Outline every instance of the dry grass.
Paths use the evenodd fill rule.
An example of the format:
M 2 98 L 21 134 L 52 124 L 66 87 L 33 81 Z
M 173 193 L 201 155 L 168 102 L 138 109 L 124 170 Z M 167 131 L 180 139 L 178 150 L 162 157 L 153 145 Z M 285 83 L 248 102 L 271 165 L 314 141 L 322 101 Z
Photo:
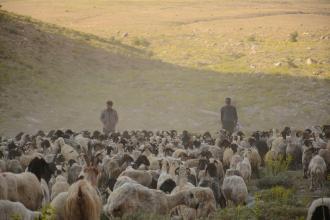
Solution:
M 151 44 L 148 48 L 152 52 L 154 59 L 158 59 L 181 66 L 223 72 L 254 73 L 258 72 L 303 75 L 316 75 L 320 77 L 330 77 L 329 44 L 329 14 L 330 4 L 326 1 L 308 1 L 292 0 L 286 1 L 278 0 L 270 1 L 244 0 L 224 1 L 212 0 L 207 2 L 194 0 L 176 1 L 162 1 L 154 0 L 140 1 L 134 0 L 112 1 L 97 1 L 78 0 L 68 1 L 62 0 L 49 2 L 44 0 L 36 2 L 32 0 L 23 1 L 14 0 L 3 3 L 5 9 L 77 30 L 98 35 L 104 38 L 116 37 L 124 43 L 136 46 L 136 39 L 142 39 Z M 310 57 L 316 60 L 318 64 L 310 66 L 306 64 L 306 59 Z M 290 56 L 298 68 L 291 68 L 286 61 Z M 281 66 L 273 66 L 280 62 Z M 252 35 L 254 40 L 250 41 Z

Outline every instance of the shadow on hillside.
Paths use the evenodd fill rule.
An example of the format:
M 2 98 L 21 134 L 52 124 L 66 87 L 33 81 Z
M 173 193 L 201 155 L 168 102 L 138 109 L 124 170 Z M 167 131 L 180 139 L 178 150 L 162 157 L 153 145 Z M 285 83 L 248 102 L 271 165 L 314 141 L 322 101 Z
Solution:
M 240 122 L 245 130 L 266 129 L 288 125 L 300 127 L 317 124 L 329 123 L 330 103 L 330 80 L 305 77 L 282 75 L 235 73 L 222 73 L 188 68 L 149 59 L 141 50 L 113 42 L 91 35 L 86 40 L 86 35 L 72 30 L 69 35 L 53 25 L 49 31 L 39 27 L 44 24 L 19 16 L 4 14 L 0 17 L 0 73 L 0 88 L 1 92 L 0 105 L 0 134 L 14 134 L 22 130 L 32 132 L 40 129 L 63 128 L 73 128 L 79 130 L 100 128 L 99 115 L 106 100 L 113 99 L 120 116 L 119 129 L 187 129 L 197 131 L 209 130 L 214 131 L 218 129 L 218 110 L 227 96 L 232 96 L 239 111 Z M 106 49 L 90 45 L 90 40 L 101 43 Z M 110 51 L 106 44 L 115 45 L 118 50 Z

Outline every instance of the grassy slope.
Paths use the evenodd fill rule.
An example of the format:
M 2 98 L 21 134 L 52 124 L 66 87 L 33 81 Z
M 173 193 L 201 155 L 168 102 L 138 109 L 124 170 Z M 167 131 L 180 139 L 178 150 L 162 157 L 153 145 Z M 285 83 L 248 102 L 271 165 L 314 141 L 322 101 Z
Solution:
M 17 0 L 3 1 L 4 8 L 17 13 L 31 16 L 52 23 L 101 36 L 105 38 L 116 38 L 127 44 L 135 45 L 139 38 L 149 43 L 147 48 L 154 54 L 154 58 L 178 65 L 188 67 L 223 72 L 257 73 L 259 72 L 301 75 L 306 76 L 315 75 L 322 78 L 330 78 L 329 33 L 329 15 L 330 5 L 328 0 L 230 0 L 210 0 L 206 1 L 192 0 L 168 0 L 164 1 L 154 0 L 123 0 L 111 1 L 97 0 L 93 1 L 85 0 L 60 0 L 56 1 L 40 0 L 29 0 L 23 1 Z M 290 42 L 290 33 L 298 32 L 297 42 Z M 316 60 L 316 64 L 310 65 L 305 64 L 308 57 Z M 273 65 L 280 62 L 280 66 Z M 128 36 L 122 37 L 125 32 Z
M 1 11 L 0 26 L 0 87 L 1 91 L 0 104 L 0 134 L 14 134 L 21 130 L 33 132 L 38 129 L 62 128 L 89 129 L 100 128 L 98 117 L 106 99 L 113 99 L 120 115 L 119 129 L 143 128 L 148 129 L 188 129 L 196 131 L 208 130 L 215 131 L 218 127 L 218 119 L 216 115 L 224 97 L 229 95 L 233 97 L 239 109 L 240 120 L 245 130 L 262 129 L 281 127 L 285 124 L 302 127 L 312 124 L 328 123 L 330 85 L 329 80 L 320 78 L 277 74 L 216 72 L 185 67 L 150 59 L 148 52 L 121 43 L 113 39 L 105 38 L 61 28 L 34 20 L 28 17 L 18 16 Z

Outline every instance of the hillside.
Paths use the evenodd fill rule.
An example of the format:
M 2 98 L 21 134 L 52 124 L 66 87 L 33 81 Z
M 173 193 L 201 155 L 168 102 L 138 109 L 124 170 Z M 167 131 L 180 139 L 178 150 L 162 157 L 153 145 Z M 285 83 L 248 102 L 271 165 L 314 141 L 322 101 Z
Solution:
M 185 67 L 221 72 L 281 74 L 287 74 L 301 76 L 315 76 L 321 78 L 330 78 L 330 68 L 329 42 L 330 34 L 329 24 L 330 10 L 330 2 L 326 0 L 211 0 L 204 1 L 196 0 L 118 0 L 114 1 L 94 0 L 59 0 L 55 1 L 43 0 L 0 0 L 5 10 L 39 19 L 43 21 L 92 34 L 108 39 L 115 39 L 129 45 L 146 49 L 153 54 L 153 58 Z
M 330 81 L 326 78 L 280 74 L 211 71 L 181 66 L 151 59 L 150 51 L 130 46 L 117 40 L 84 33 L 45 23 L 28 17 L 15 15 L 2 10 L 0 16 L 0 134 L 12 135 L 20 131 L 28 131 L 33 132 L 38 129 L 62 128 L 87 129 L 100 128 L 99 115 L 106 100 L 113 99 L 120 116 L 119 129 L 187 129 L 195 131 L 209 130 L 214 131 L 219 128 L 217 114 L 225 96 L 232 96 L 238 108 L 240 120 L 244 130 L 250 131 L 257 128 L 267 129 L 286 125 L 302 127 L 314 124 L 330 123 L 329 113 Z

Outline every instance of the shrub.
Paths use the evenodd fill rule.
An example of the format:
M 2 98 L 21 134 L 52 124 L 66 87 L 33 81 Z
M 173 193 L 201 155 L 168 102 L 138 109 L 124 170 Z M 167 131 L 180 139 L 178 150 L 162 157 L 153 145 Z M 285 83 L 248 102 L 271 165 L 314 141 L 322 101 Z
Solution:
M 294 194 L 292 189 L 287 189 L 282 186 L 276 186 L 269 189 L 261 191 L 260 193 L 256 193 L 257 197 L 261 199 L 260 200 L 267 202 L 279 202 L 282 204 L 290 204 L 291 201 L 292 203 L 292 199 Z
M 10 219 L 13 220 L 22 220 L 22 216 L 18 214 L 14 214 L 12 215 L 11 215 Z
M 223 209 L 219 209 L 221 210 L 217 211 L 213 219 L 229 220 L 236 219 L 256 219 L 255 213 L 252 211 L 254 210 L 245 206 L 238 206 L 236 207 L 230 207 Z
M 150 42 L 144 38 L 142 37 L 135 37 L 132 41 L 133 45 L 138 46 L 148 47 L 150 44 Z
M 282 172 L 283 172 L 287 171 L 290 163 L 291 163 L 293 157 L 289 156 L 285 159 L 284 160 L 283 156 L 280 156 L 276 159 L 278 160 L 266 160 L 266 172 L 268 175 L 272 175 L 275 176 Z
M 265 189 L 270 188 L 276 186 L 291 187 L 294 185 L 293 181 L 289 176 L 284 173 L 281 174 L 276 176 L 267 176 L 262 178 L 257 181 L 257 187 L 261 189 Z
M 256 40 L 256 36 L 255 35 L 252 35 L 248 36 L 247 40 L 251 42 L 255 42 Z
M 298 66 L 294 63 L 294 59 L 293 59 L 290 57 L 289 56 L 286 60 L 286 61 L 288 65 L 288 67 L 293 68 L 297 68 Z
M 48 204 L 49 205 L 44 206 L 42 209 L 41 214 L 42 212 L 42 216 L 41 220 L 54 220 L 56 219 L 55 210 L 52 206 Z
M 291 33 L 290 32 L 289 41 L 292 42 L 297 42 L 298 40 L 297 41 L 298 36 L 298 32 L 296 31 Z

